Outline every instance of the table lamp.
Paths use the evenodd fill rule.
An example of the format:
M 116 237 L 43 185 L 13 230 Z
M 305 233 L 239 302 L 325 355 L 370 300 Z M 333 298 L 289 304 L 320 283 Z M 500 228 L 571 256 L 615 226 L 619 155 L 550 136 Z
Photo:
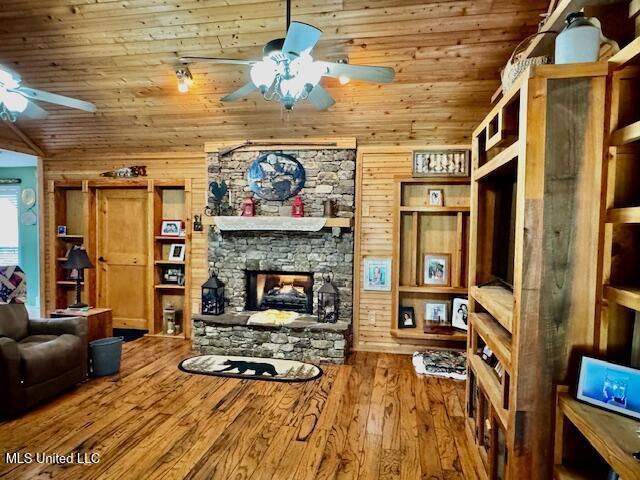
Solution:
M 84 275 L 83 270 L 86 268 L 94 268 L 94 267 L 89 258 L 85 249 L 75 245 L 69 252 L 67 260 L 62 266 L 64 269 L 71 270 L 77 270 L 78 273 L 76 277 L 76 303 L 68 307 L 71 308 L 80 309 L 89 306 L 81 302 L 81 283 L 84 279 Z

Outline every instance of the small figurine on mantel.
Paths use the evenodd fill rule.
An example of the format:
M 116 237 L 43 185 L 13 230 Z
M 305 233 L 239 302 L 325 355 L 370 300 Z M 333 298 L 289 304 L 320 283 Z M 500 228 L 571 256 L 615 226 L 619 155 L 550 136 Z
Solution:
M 304 217 L 304 204 L 300 196 L 296 196 L 293 201 L 292 203 L 292 207 L 291 216 L 294 217 Z
M 241 216 L 250 217 L 254 217 L 256 212 L 256 205 L 254 200 L 251 196 L 247 196 L 244 200 L 242 206 L 242 211 Z

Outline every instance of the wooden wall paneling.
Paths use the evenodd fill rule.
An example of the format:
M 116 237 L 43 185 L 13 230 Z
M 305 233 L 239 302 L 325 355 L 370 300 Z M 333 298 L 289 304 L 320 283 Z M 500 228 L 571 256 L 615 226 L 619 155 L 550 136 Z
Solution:
M 77 155 L 69 154 L 45 158 L 43 162 L 44 180 L 47 185 L 47 200 L 44 215 L 47 228 L 44 247 L 46 268 L 43 277 L 52 278 L 56 268 L 55 221 L 55 202 L 52 191 L 54 182 L 75 182 L 81 180 L 89 180 L 92 186 L 109 184 L 110 179 L 100 178 L 100 173 L 129 165 L 146 165 L 148 177 L 140 180 L 146 185 L 149 180 L 178 179 L 191 180 L 191 208 L 189 212 L 184 211 L 188 226 L 194 214 L 203 214 L 206 197 L 206 170 L 204 153 L 200 149 L 177 152 L 168 151 L 136 153 L 124 153 L 98 152 Z M 200 311 L 199 287 L 206 279 L 208 274 L 207 251 L 207 232 L 202 232 L 192 232 L 191 241 L 191 256 L 194 260 L 191 266 L 191 288 L 185 290 L 187 310 Z M 48 282 L 45 311 L 54 310 L 55 282 Z
M 432 148 L 448 148 L 469 149 L 468 145 L 412 145 L 363 146 L 359 145 L 356 166 L 356 203 L 359 207 L 356 212 L 354 256 L 354 349 L 366 351 L 381 351 L 401 353 L 411 353 L 425 348 L 425 343 L 395 338 L 390 332 L 392 309 L 398 307 L 399 299 L 393 297 L 392 292 L 363 291 L 362 285 L 363 265 L 365 256 L 392 258 L 395 234 L 393 230 L 393 218 L 400 192 L 395 190 L 396 186 L 395 178 L 399 177 L 410 178 L 412 173 L 412 158 L 413 150 Z M 416 267 L 411 266 L 412 259 L 410 255 L 402 255 L 402 270 L 391 272 L 394 276 L 402 274 L 404 278 L 414 278 L 416 284 L 421 284 L 420 259 L 415 259 Z M 455 251 L 457 230 L 456 215 L 444 216 L 452 218 L 450 252 Z M 405 221 L 410 225 L 419 220 L 419 214 L 407 213 Z M 459 191 L 453 190 L 452 199 L 462 202 L 464 198 Z M 443 348 L 442 342 L 433 342 L 428 348 Z M 404 248 L 412 250 L 411 240 L 407 240 Z

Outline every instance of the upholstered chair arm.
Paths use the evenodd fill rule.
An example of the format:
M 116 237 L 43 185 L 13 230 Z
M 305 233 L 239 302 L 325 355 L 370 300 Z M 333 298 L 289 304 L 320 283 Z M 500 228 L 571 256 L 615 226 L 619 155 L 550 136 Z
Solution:
M 0 415 L 12 415 L 17 412 L 24 399 L 24 391 L 21 384 L 20 367 L 20 355 L 17 342 L 7 337 L 0 337 L 0 393 Z
M 86 342 L 88 326 L 87 325 L 87 319 L 84 317 L 64 317 L 62 318 L 40 319 L 29 319 L 28 326 L 29 335 L 57 335 L 68 334 L 75 335 L 82 338 L 84 342 Z

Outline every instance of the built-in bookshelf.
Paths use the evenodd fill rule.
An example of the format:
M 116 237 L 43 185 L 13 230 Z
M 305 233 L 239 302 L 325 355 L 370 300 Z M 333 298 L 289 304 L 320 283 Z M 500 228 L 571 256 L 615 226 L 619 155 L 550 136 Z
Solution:
M 506 93 L 473 134 L 469 263 L 469 308 L 467 412 L 467 433 L 482 477 L 488 479 L 552 478 L 551 463 L 554 427 L 552 406 L 555 398 L 553 385 L 565 381 L 579 348 L 593 349 L 597 277 L 593 261 L 597 254 L 604 115 L 604 103 L 607 69 L 603 64 L 539 65 L 525 71 L 510 91 Z
M 469 177 L 426 177 L 422 178 L 396 178 L 395 183 L 392 271 L 392 308 L 391 333 L 395 338 L 431 342 L 456 342 L 459 347 L 466 339 L 466 331 L 448 326 L 430 328 L 425 315 L 426 302 L 442 303 L 448 306 L 445 316 L 451 319 L 453 298 L 467 298 L 467 260 L 469 213 Z M 430 284 L 425 278 L 425 261 L 430 254 L 446 258 L 446 270 L 441 285 Z M 399 328 L 400 308 L 412 308 L 415 320 L 415 328 Z M 441 205 L 433 205 L 429 199 L 431 190 L 441 192 Z

